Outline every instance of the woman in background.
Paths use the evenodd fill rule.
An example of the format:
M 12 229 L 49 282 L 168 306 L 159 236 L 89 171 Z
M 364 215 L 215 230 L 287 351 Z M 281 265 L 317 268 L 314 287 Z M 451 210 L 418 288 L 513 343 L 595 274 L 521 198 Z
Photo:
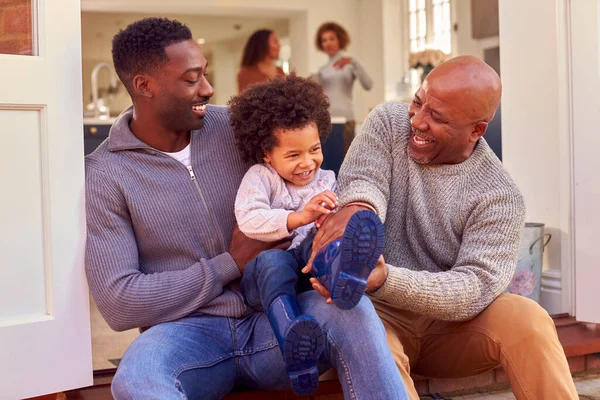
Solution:
M 355 119 L 353 110 L 352 89 L 355 79 L 358 79 L 365 90 L 371 90 L 373 81 L 356 58 L 346 55 L 344 51 L 350 42 L 350 37 L 346 30 L 338 24 L 333 22 L 326 22 L 319 27 L 315 40 L 317 49 L 326 53 L 329 57 L 329 62 L 320 68 L 319 72 L 310 77 L 322 85 L 325 93 L 329 98 L 331 106 L 330 111 L 332 117 L 346 117 L 346 123 L 344 127 L 344 154 L 346 153 L 354 137 Z
M 241 93 L 248 86 L 254 83 L 264 82 L 275 76 L 281 76 L 285 75 L 283 70 L 275 65 L 275 60 L 279 59 L 279 51 L 280 47 L 278 37 L 272 30 L 262 29 L 253 33 L 248 40 L 245 46 L 240 70 L 237 77 L 238 85 L 238 92 Z

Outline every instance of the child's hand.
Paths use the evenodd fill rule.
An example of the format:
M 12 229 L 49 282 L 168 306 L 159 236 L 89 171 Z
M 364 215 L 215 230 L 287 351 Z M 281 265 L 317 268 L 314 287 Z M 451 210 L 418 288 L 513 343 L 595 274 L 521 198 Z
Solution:
M 337 197 L 332 191 L 326 190 L 312 197 L 305 206 L 302 211 L 291 213 L 288 218 L 288 229 L 291 231 L 297 228 L 311 223 L 317 220 L 322 214 L 328 214 L 337 207 L 338 202 Z
M 318 219 L 322 214 L 328 214 L 337 207 L 338 202 L 337 197 L 332 191 L 326 190 L 312 197 L 301 212 L 304 215 L 306 223 L 307 224 L 311 223 Z

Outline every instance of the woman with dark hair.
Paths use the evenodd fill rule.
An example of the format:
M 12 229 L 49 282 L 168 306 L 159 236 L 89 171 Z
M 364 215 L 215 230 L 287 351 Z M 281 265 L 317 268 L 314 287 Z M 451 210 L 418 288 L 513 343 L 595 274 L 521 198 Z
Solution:
M 241 64 L 241 68 L 237 77 L 239 94 L 251 84 L 256 83 L 264 82 L 275 76 L 281 76 L 285 75 L 284 71 L 273 62 L 279 58 L 279 51 L 280 47 L 277 35 L 272 30 L 262 29 L 253 33 L 248 40 L 245 46 Z
M 344 154 L 346 153 L 354 137 L 355 121 L 352 96 L 352 88 L 356 78 L 365 90 L 371 90 L 373 81 L 356 58 L 346 55 L 344 51 L 350 43 L 350 37 L 346 30 L 338 24 L 333 22 L 326 22 L 320 26 L 317 32 L 315 42 L 317 49 L 326 53 L 330 58 L 328 63 L 310 77 L 320 83 L 323 87 L 325 93 L 329 98 L 331 106 L 330 111 L 332 117 L 343 117 L 347 120 L 344 129 Z

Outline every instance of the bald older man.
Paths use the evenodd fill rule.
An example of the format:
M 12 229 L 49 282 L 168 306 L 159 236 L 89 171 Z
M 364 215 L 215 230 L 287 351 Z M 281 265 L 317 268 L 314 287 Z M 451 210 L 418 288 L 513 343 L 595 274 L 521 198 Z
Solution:
M 526 298 L 503 293 L 514 273 L 525 216 L 525 209 L 522 195 L 505 169 L 482 138 L 500 103 L 501 85 L 499 77 L 488 65 L 473 57 L 457 57 L 436 68 L 428 75 L 409 106 L 399 103 L 385 103 L 375 108 L 366 120 L 361 133 L 354 141 L 341 170 L 338 185 L 341 210 L 325 219 L 315 239 L 315 252 L 331 240 L 340 237 L 350 216 L 359 209 L 374 209 L 385 223 L 387 241 L 383 256 L 369 278 L 367 289 L 387 330 L 387 338 L 412 400 L 419 399 L 409 373 L 427 377 L 458 378 L 477 374 L 503 366 L 517 399 L 578 399 L 563 350 L 558 340 L 552 319 L 538 304 Z M 328 292 L 313 278 L 313 286 L 327 298 Z

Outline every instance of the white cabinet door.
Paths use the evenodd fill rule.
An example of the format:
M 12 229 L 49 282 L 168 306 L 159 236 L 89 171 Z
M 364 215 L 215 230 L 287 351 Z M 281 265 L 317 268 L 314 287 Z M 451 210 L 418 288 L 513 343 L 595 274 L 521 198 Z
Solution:
M 81 59 L 80 0 L 2 0 L 0 6 L 0 168 L 0 399 L 18 399 L 90 385 L 92 381 L 91 342 L 88 291 L 83 267 L 85 234 Z
M 600 152 L 600 15 L 600 0 L 570 0 L 571 27 L 573 104 L 573 177 L 575 244 L 575 315 L 578 320 L 589 322 L 600 322 Z

